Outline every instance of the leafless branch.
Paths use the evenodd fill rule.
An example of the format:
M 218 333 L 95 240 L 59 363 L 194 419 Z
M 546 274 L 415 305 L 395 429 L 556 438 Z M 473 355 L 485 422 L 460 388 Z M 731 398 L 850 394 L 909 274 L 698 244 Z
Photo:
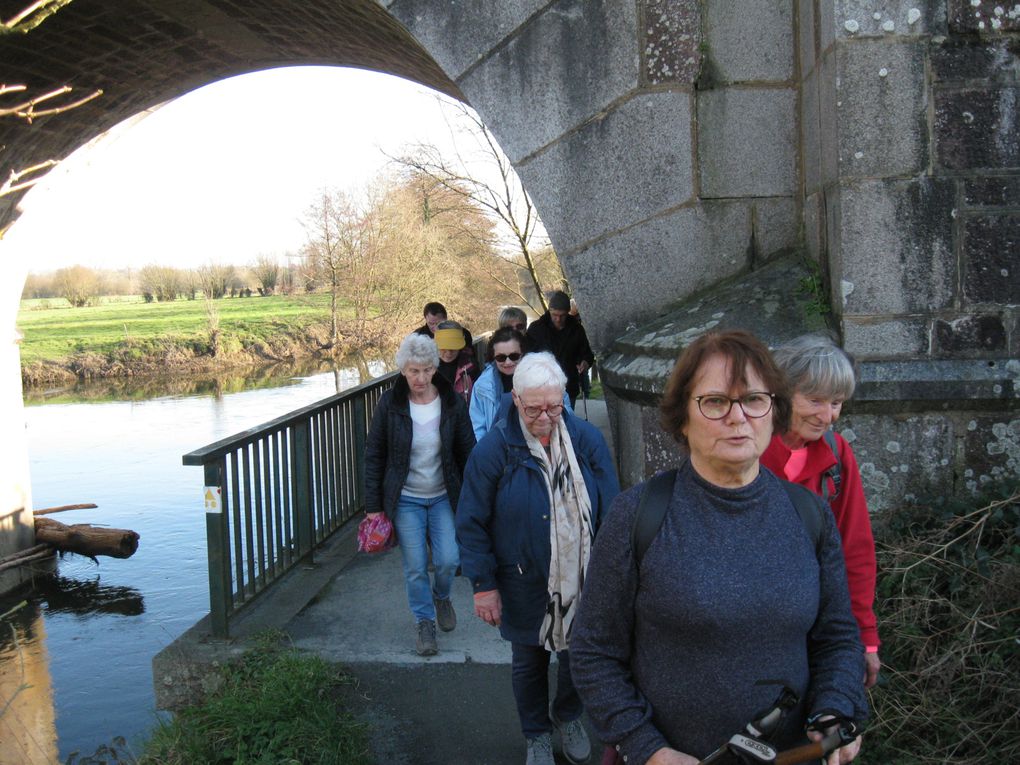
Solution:
M 43 178 L 45 174 L 21 182 L 21 179 L 29 175 L 50 169 L 59 163 L 55 160 L 48 160 L 20 171 L 11 171 L 9 178 L 0 187 L 0 197 L 30 188 Z
M 69 4 L 73 0 L 37 0 L 26 7 L 10 19 L 0 24 L 0 34 L 26 33 L 37 27 L 62 8 Z

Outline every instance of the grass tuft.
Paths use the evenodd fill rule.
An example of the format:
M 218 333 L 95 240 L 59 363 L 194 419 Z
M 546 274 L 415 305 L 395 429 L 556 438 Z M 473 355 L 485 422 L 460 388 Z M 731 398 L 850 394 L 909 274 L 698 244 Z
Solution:
M 268 633 L 260 637 L 255 647 L 238 660 L 222 669 L 222 686 L 200 703 L 179 712 L 172 721 L 157 728 L 138 761 L 140 765 L 211 765 L 231 763 L 238 765 L 357 765 L 370 763 L 366 728 L 345 709 L 344 698 L 352 680 L 337 666 L 282 645 L 283 633 Z

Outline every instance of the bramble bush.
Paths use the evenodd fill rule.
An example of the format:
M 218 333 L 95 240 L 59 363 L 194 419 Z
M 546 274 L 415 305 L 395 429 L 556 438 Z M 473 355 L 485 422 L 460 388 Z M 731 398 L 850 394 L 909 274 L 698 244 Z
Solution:
M 866 735 L 860 762 L 870 765 L 1020 763 L 1020 485 L 1003 486 L 975 502 L 947 501 L 943 506 L 910 508 L 887 514 L 876 527 L 878 566 L 877 612 L 882 636 L 882 680 L 872 693 L 872 722 Z

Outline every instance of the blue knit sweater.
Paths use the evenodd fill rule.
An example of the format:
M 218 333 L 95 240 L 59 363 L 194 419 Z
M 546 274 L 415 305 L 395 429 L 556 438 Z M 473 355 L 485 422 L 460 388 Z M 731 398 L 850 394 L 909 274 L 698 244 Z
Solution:
M 642 765 L 657 749 L 668 746 L 701 759 L 720 746 L 777 697 L 777 686 L 755 686 L 758 680 L 783 679 L 802 699 L 773 740 L 781 749 L 802 742 L 806 716 L 826 709 L 861 720 L 868 716 L 863 684 L 863 651 L 850 607 L 840 543 L 830 513 L 824 512 L 823 546 L 818 556 L 804 525 L 778 479 L 764 468 L 750 486 L 726 490 L 702 480 L 688 463 L 680 469 L 666 518 L 638 568 L 631 549 L 631 534 L 642 484 L 617 497 L 596 542 L 570 646 L 572 676 L 601 740 L 618 745 L 630 765 Z

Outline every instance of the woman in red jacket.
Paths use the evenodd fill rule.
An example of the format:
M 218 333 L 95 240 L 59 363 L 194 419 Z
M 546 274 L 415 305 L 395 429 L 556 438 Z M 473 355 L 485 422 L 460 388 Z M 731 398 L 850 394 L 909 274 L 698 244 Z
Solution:
M 859 470 L 851 447 L 843 437 L 831 431 L 831 427 L 839 417 L 843 403 L 852 395 L 855 385 L 854 360 L 828 336 L 813 334 L 799 337 L 774 352 L 775 360 L 787 375 L 793 394 L 790 424 L 787 432 L 775 434 L 760 460 L 761 464 L 779 476 L 808 488 L 826 499 L 834 514 L 841 536 L 853 612 L 859 626 L 861 641 L 865 647 L 866 687 L 875 685 L 880 665 L 878 632 L 873 607 L 876 579 L 875 546 Z

